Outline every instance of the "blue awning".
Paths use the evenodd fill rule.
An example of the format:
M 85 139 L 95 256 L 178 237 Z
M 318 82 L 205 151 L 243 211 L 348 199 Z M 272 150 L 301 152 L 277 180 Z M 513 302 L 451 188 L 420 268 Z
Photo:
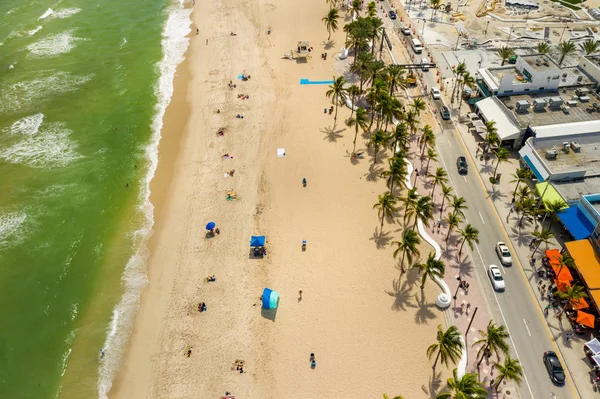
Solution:
M 527 155 L 526 154 L 523 158 L 525 162 L 532 171 L 539 182 L 544 182 L 545 180 L 541 175 L 535 166 L 531 161 Z
M 264 236 L 252 236 L 250 242 L 250 246 L 253 247 L 260 247 L 264 246 L 266 241 L 266 237 Z
M 557 214 L 564 225 L 569 231 L 575 240 L 582 240 L 589 237 L 592 234 L 594 227 L 587 217 L 580 210 L 576 204 Z

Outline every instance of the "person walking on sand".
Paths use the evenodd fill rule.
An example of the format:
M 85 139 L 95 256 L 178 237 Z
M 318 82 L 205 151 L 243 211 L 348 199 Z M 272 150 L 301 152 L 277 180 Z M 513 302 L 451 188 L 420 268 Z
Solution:
M 196 29 L 196 35 L 200 34 L 199 33 L 199 29 L 197 27 Z

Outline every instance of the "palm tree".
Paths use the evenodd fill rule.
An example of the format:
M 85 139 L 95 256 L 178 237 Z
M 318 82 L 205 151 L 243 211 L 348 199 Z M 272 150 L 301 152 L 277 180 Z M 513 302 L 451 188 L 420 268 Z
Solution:
M 367 6 L 367 15 L 372 18 L 376 16 L 377 14 L 377 7 L 375 3 L 376 2 L 370 2 Z
M 377 79 L 381 76 L 382 76 L 384 71 L 385 71 L 385 64 L 383 61 L 379 60 L 374 60 L 369 66 L 370 80 L 373 85 Z M 385 87 L 385 82 L 381 81 L 384 85 Z
M 347 88 L 347 94 L 350 96 L 351 100 L 352 107 L 351 109 L 351 113 L 350 117 L 352 117 L 354 112 L 354 107 L 357 101 L 358 97 L 361 93 L 360 94 L 360 89 L 356 84 L 355 86 L 354 84 Z
M 349 127 L 355 126 L 355 134 L 353 142 L 353 149 L 352 154 L 354 154 L 356 150 L 356 144 L 359 128 L 366 132 L 369 122 L 368 112 L 363 108 L 359 107 L 356 111 L 356 114 L 354 118 L 349 118 L 345 124 Z
M 545 243 L 546 247 L 546 249 L 548 249 L 548 245 L 550 241 L 554 236 L 554 232 L 553 234 L 550 229 L 542 229 L 541 231 L 537 230 L 532 233 L 532 235 L 536 238 L 537 242 L 536 248 L 533 252 L 532 257 L 537 251 L 539 247 L 542 243 Z
M 548 43 L 544 42 L 541 42 L 537 44 L 537 52 L 540 54 L 545 54 L 550 52 L 550 46 Z
M 393 143 L 392 144 L 392 151 L 395 152 L 399 149 L 406 151 L 408 150 L 408 145 L 409 137 L 407 129 L 405 123 L 401 122 L 396 126 Z
M 420 196 L 417 201 L 414 208 L 415 220 L 412 229 L 415 230 L 417 223 L 420 218 L 424 225 L 429 226 L 429 222 L 433 217 L 434 205 L 430 196 Z
M 359 12 L 361 9 L 362 5 L 360 0 L 353 0 L 351 4 L 350 10 L 352 13 L 352 15 L 356 15 L 357 17 L 359 16 Z
M 374 204 L 373 209 L 378 209 L 378 215 L 381 219 L 381 229 L 383 228 L 384 220 L 386 216 L 391 217 L 396 210 L 395 206 L 396 202 L 396 198 L 392 194 L 388 193 L 383 193 L 385 194 L 380 194 L 378 198 L 378 203 Z
M 428 175 L 433 179 L 433 185 L 432 190 L 430 195 L 433 199 L 434 192 L 437 184 L 443 184 L 448 182 L 447 173 L 443 168 L 439 167 L 436 170 L 435 174 Z
M 337 9 L 335 8 L 331 8 L 328 12 L 325 17 L 321 18 L 324 23 L 329 34 L 327 41 L 328 40 L 329 41 L 331 37 L 332 32 L 335 32 L 338 28 L 338 23 L 337 21 L 339 17 L 339 13 Z
M 463 101 L 464 97 L 464 90 L 465 86 L 469 87 L 470 89 L 474 89 L 476 85 L 476 81 L 475 77 L 470 74 L 470 72 L 466 71 L 463 76 L 461 82 L 462 82 L 462 86 L 460 98 L 459 109 L 459 113 L 462 106 Z
M 344 77 L 340 76 L 336 79 L 334 75 L 334 83 L 328 87 L 330 88 L 326 93 L 327 98 L 331 98 L 332 104 L 335 105 L 335 111 L 334 122 L 337 122 L 338 105 L 342 104 L 345 98 L 346 89 L 344 87 L 346 81 Z
M 438 324 L 438 329 L 436 338 L 437 342 L 429 346 L 426 352 L 429 359 L 436 353 L 435 361 L 432 367 L 435 375 L 435 370 L 438 360 L 440 360 L 442 364 L 448 366 L 448 362 L 451 361 L 455 364 L 460 358 L 464 348 L 464 344 L 460 333 L 456 326 L 451 326 L 445 331 L 443 331 L 442 326 Z
M 433 12 L 431 16 L 430 21 L 432 21 L 436 13 L 436 12 L 440 6 L 441 0 L 430 0 L 430 3 L 433 10 Z
M 497 54 L 502 60 L 501 66 L 505 65 L 506 60 L 515 54 L 513 49 L 510 48 L 506 46 L 504 46 L 497 50 Z
M 401 262 L 400 262 L 402 273 L 406 272 L 405 271 L 404 264 L 404 260 L 405 256 L 407 257 L 409 264 L 413 264 L 413 256 L 419 256 L 420 252 L 417 247 L 421 242 L 419 234 L 412 230 L 406 229 L 408 230 L 404 230 L 401 241 L 394 241 L 391 243 L 397 245 L 397 247 L 393 254 L 395 259 L 399 252 L 402 252 Z
M 420 289 L 424 289 L 427 277 L 433 280 L 437 277 L 441 279 L 444 277 L 445 271 L 445 266 L 443 261 L 436 259 L 434 254 L 430 253 L 426 262 L 414 265 L 415 268 L 419 269 L 420 273 L 422 273 Z
M 385 126 L 384 130 L 388 131 L 387 130 L 389 123 L 398 118 L 401 114 L 401 103 L 396 97 L 392 97 L 386 94 L 382 93 L 380 101 L 376 108 L 380 116 L 381 123 L 385 121 Z
M 467 70 L 466 63 L 464 62 L 460 62 L 453 71 L 456 77 L 453 88 L 451 99 L 454 99 L 456 89 L 460 78 Z
M 581 299 L 588 297 L 584 287 L 578 284 L 574 284 L 574 285 L 567 287 L 564 292 L 558 290 L 553 294 L 566 302 L 565 304 L 557 316 L 561 316 L 565 310 L 567 306 L 573 302 L 577 302 Z
M 445 220 L 448 226 L 448 231 L 447 235 L 445 239 L 445 242 L 447 242 L 453 230 L 458 227 L 462 221 L 462 220 L 459 214 L 455 211 L 453 212 L 449 212 L 447 217 Z
M 532 215 L 536 208 L 536 204 L 535 199 L 530 196 L 527 196 L 515 202 L 515 208 L 521 211 L 522 215 L 518 223 L 519 226 L 521 226 L 526 216 Z
M 442 183 L 441 182 L 442 192 L 442 203 L 440 209 L 440 218 L 442 217 L 444 208 L 445 200 L 450 197 L 452 196 L 452 192 L 453 190 L 451 186 L 447 186 L 446 184 Z
M 400 88 L 404 88 L 406 85 L 404 74 L 405 71 L 403 67 L 393 64 L 387 66 L 385 73 L 385 79 L 387 80 L 389 89 L 389 95 L 392 96 L 396 90 Z
M 360 84 L 359 88 L 361 93 L 363 93 L 363 86 L 366 79 L 370 76 L 369 71 L 369 65 L 375 60 L 373 55 L 367 52 L 358 52 L 355 47 L 355 56 L 354 63 L 350 66 L 350 71 L 360 77 Z
M 496 326 L 493 320 L 490 320 L 485 331 L 479 329 L 479 332 L 483 337 L 473 343 L 473 346 L 481 345 L 477 353 L 478 360 L 477 367 L 479 369 L 481 363 L 487 355 L 489 357 L 493 352 L 496 356 L 497 360 L 499 360 L 500 352 L 507 354 L 509 350 L 509 347 L 506 341 L 509 337 L 506 327 L 502 325 Z
M 558 47 L 557 47 L 561 56 L 559 63 L 559 67 L 562 63 L 563 62 L 565 57 L 570 54 L 575 52 L 576 51 L 576 47 L 574 43 L 569 41 L 565 41 L 560 43 L 559 43 Z
M 404 114 L 404 121 L 412 134 L 415 134 L 420 123 L 418 119 L 416 111 L 410 110 Z
M 468 208 L 466 204 L 466 200 L 462 197 L 458 197 L 454 196 L 452 201 L 452 205 L 454 212 L 456 212 L 463 217 L 465 216 L 463 210 L 469 209 Z
M 369 17 L 369 18 L 371 33 L 372 44 L 371 53 L 374 54 L 376 40 L 379 36 L 383 29 L 383 23 L 381 19 L 376 17 Z
M 494 172 L 493 176 L 494 184 L 498 183 L 496 182 L 497 170 L 500 163 L 508 160 L 510 156 L 510 152 L 505 148 L 503 147 L 499 147 L 495 152 L 496 157 L 497 159 L 497 163 Z
M 567 203 L 560 198 L 552 201 L 544 201 L 544 205 L 545 211 L 546 216 L 550 216 L 550 225 L 547 229 L 551 229 L 553 223 L 557 217 L 558 213 L 562 212 L 566 208 L 568 207 Z
M 473 247 L 473 243 L 479 243 L 478 234 L 479 233 L 478 229 L 469 224 L 467 224 L 464 229 L 460 230 L 459 231 L 461 238 L 460 240 L 461 244 L 459 251 L 459 256 L 461 255 L 465 243 L 468 243 L 472 251 Z
M 519 360 L 511 358 L 508 354 L 501 365 L 498 361 L 493 365 L 498 369 L 499 373 L 497 377 L 495 382 L 494 387 L 497 393 L 499 390 L 499 386 L 503 380 L 513 381 L 519 385 L 524 374 L 522 367 Z
M 497 134 L 497 128 L 495 127 L 496 121 L 489 121 L 485 123 L 486 132 L 486 136 L 484 140 L 484 153 L 487 153 L 492 146 L 499 144 L 499 138 Z
M 337 0 L 326 0 L 326 4 L 327 2 L 330 6 L 330 10 L 331 9 L 337 6 Z
M 529 187 L 530 186 L 521 186 L 517 191 L 516 199 L 517 197 L 519 200 L 523 200 L 523 199 L 528 197 L 531 195 L 531 191 Z
M 510 181 L 510 183 L 512 183 L 516 182 L 515 190 L 514 191 L 512 197 L 515 198 L 519 185 L 523 180 L 531 178 L 533 174 L 532 170 L 527 168 L 518 168 L 515 173 L 510 175 L 516 179 Z
M 387 178 L 387 184 L 390 189 L 390 193 L 393 193 L 394 183 L 399 183 L 400 185 L 404 185 L 407 172 L 406 166 L 407 162 L 404 155 L 396 153 L 389 161 L 389 169 L 381 173 L 382 177 Z
M 589 55 L 593 53 L 597 52 L 600 46 L 600 42 L 598 41 L 589 39 L 585 41 L 579 45 L 580 49 L 586 54 L 584 55 Z
M 435 145 L 435 135 L 431 129 L 430 125 L 426 125 L 422 128 L 421 143 L 421 156 L 423 156 L 424 150 L 427 147 L 434 147 Z
M 404 209 L 403 224 L 406 225 L 406 221 L 407 217 L 412 216 L 414 212 L 415 207 L 419 198 L 416 187 L 413 187 L 407 191 L 406 197 L 402 197 L 400 198 L 404 205 Z
M 436 153 L 434 149 L 430 148 L 428 148 L 426 157 L 427 159 L 426 169 L 425 173 L 428 174 L 429 167 L 430 161 L 437 161 L 438 157 L 437 159 L 438 154 Z
M 416 114 L 416 116 L 420 116 L 420 113 L 426 109 L 426 104 L 424 100 L 420 98 L 414 98 L 412 103 L 409 106 L 413 108 Z
M 439 394 L 435 399 L 487 399 L 488 395 L 487 390 L 484 388 L 482 383 L 478 381 L 476 373 L 465 373 L 460 379 L 458 376 L 457 369 L 453 369 L 453 377 L 448 379 L 447 382 L 448 388 L 450 388 L 450 392 L 444 392 Z
M 383 394 L 383 399 L 390 399 L 387 394 Z M 401 396 L 397 396 L 392 399 L 405 399 Z M 369 4 L 373 4 L 375 3 L 371 3 Z
M 370 139 L 367 144 L 368 147 L 373 147 L 374 155 L 374 164 L 378 163 L 377 162 L 377 155 L 381 147 L 385 148 L 390 140 L 391 138 L 385 131 L 381 130 L 376 130 L 372 135 Z

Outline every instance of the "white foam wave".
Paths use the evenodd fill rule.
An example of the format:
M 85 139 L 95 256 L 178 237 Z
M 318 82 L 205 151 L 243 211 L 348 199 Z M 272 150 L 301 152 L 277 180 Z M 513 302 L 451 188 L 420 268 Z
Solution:
M 127 43 L 127 39 L 128 38 L 124 37 L 121 42 L 119 49 L 120 49 L 124 48 Z
M 74 7 L 72 8 L 67 8 L 58 10 L 54 12 L 53 17 L 59 18 L 62 19 L 68 18 L 80 12 L 82 8 L 78 8 Z
M 20 237 L 22 237 L 21 230 L 23 225 L 27 218 L 27 214 L 24 212 L 12 212 L 5 214 L 0 214 L 0 251 L 6 247 L 10 244 L 19 241 Z
M 36 28 L 29 31 L 28 33 L 31 37 L 32 36 L 40 30 L 42 29 L 42 26 L 41 25 L 37 27 Z
M 22 119 L 16 122 L 8 129 L 3 129 L 8 133 L 0 137 L 0 160 L 12 164 L 20 164 L 35 168 L 63 167 L 82 157 L 77 153 L 77 144 L 69 138 L 72 132 L 63 123 L 55 122 L 42 125 L 43 121 L 43 114 L 36 114 Z
M 60 72 L 51 76 L 24 81 L 5 87 L 0 87 L 0 112 L 20 110 L 18 111 L 25 112 L 30 108 L 38 106 L 40 101 L 48 99 L 52 96 L 68 93 L 77 90 L 79 86 L 91 80 L 94 75 L 81 76 L 73 75 L 66 72 Z
M 113 319 L 110 326 L 105 343 L 105 348 L 111 348 L 106 353 L 105 359 L 100 366 L 98 384 L 98 395 L 100 399 L 105 399 L 112 385 L 112 381 L 121 361 L 123 353 L 133 322 L 141 291 L 147 282 L 145 263 L 148 255 L 146 244 L 152 233 L 153 217 L 153 206 L 150 201 L 150 182 L 154 176 L 158 160 L 158 146 L 161 136 L 162 123 L 164 114 L 173 94 L 173 81 L 177 66 L 182 62 L 189 43 L 187 36 L 191 31 L 191 21 L 190 17 L 192 10 L 184 8 L 182 0 L 177 4 L 169 7 L 167 20 L 164 27 L 162 42 L 163 58 L 159 64 L 160 76 L 155 88 L 155 93 L 157 100 L 154 117 L 152 123 L 152 138 L 146 149 L 146 155 L 149 165 L 144 185 L 140 191 L 140 211 L 144 216 L 145 220 L 142 228 L 134 233 L 134 242 L 138 249 L 126 265 L 122 280 L 125 287 L 125 293 L 113 312 Z
M 36 57 L 51 56 L 67 53 L 71 51 L 75 46 L 77 41 L 85 40 L 85 39 L 74 37 L 71 30 L 47 36 L 38 41 L 27 46 L 30 56 Z
M 48 8 L 38 19 L 40 20 L 45 19 L 49 16 L 53 14 L 55 12 L 50 8 Z

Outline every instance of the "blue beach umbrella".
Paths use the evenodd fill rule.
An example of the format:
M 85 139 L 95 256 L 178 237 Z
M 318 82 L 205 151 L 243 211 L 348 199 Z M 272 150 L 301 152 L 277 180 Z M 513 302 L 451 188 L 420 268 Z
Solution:
M 215 222 L 209 222 L 206 226 L 206 230 L 211 230 L 215 228 L 216 226 Z

